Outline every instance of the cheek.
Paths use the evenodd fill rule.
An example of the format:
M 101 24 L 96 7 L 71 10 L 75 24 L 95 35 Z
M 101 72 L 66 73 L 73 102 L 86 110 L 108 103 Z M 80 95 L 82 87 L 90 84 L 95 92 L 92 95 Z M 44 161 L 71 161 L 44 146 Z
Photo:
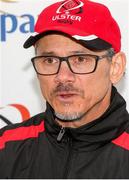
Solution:
M 84 77 L 83 80 L 81 87 L 84 89 L 85 94 L 85 98 L 89 100 L 90 101 L 95 101 L 101 99 L 105 94 L 108 90 L 111 85 L 110 76 L 110 69 L 108 68 L 101 68 L 101 70 L 96 70 L 93 74 L 89 74 Z
M 41 91 L 44 98 L 48 101 L 50 97 L 51 90 L 53 89 L 53 78 L 49 76 L 50 77 L 45 76 L 47 77 L 43 76 L 38 76 L 38 78 L 40 85 Z

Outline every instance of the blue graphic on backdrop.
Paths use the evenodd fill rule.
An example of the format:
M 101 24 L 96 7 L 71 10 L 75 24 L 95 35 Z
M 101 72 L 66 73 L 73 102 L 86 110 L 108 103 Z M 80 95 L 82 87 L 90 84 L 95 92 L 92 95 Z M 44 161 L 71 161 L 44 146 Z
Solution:
M 0 41 L 6 41 L 9 34 L 14 33 L 18 30 L 22 33 L 24 34 L 25 33 L 33 33 L 34 31 L 34 27 L 35 21 L 34 17 L 30 14 L 24 14 L 20 16 L 20 18 L 14 15 L 10 14 L 3 14 L 1 15 L 0 16 Z M 23 18 L 23 22 L 21 22 L 21 18 Z M 10 23 L 10 25 L 8 28 L 8 23 Z

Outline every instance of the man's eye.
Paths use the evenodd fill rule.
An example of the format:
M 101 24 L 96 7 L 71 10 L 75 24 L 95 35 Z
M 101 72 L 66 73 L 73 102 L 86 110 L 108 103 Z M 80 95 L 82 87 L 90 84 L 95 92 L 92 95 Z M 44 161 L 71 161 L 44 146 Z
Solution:
M 48 58 L 44 58 L 44 63 L 52 64 L 57 62 L 57 59 L 56 59 L 52 57 L 46 57 Z
M 80 56 L 76 57 L 76 63 L 85 63 L 90 60 L 89 59 L 89 58 L 85 56 Z
M 88 63 L 94 61 L 94 58 L 90 56 L 80 56 L 77 58 L 77 62 L 82 63 Z
M 82 62 L 86 61 L 86 57 L 83 57 L 79 56 L 77 60 L 79 61 L 77 62 Z

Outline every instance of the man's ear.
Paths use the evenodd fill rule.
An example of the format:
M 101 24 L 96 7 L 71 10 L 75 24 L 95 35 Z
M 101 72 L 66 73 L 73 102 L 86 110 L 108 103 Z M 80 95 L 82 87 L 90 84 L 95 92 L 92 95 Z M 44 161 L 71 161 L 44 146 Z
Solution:
M 116 84 L 122 77 L 125 71 L 126 61 L 126 57 L 124 53 L 122 52 L 120 52 L 118 53 L 113 56 L 110 70 L 110 79 L 112 83 L 112 84 Z

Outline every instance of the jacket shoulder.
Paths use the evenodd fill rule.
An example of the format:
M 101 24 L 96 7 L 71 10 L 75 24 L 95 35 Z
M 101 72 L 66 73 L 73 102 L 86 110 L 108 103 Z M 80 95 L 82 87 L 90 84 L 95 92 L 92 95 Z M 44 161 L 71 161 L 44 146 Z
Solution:
M 0 130 L 0 150 L 5 148 L 6 144 L 6 143 L 11 142 L 24 140 L 30 138 L 34 138 L 38 137 L 39 133 L 43 132 L 45 130 L 44 127 L 44 117 L 43 113 L 36 115 L 25 121 L 21 123 L 12 124 L 8 126 L 6 126 L 1 129 Z
M 114 143 L 115 145 L 120 147 L 124 149 L 129 151 L 129 125 L 127 128 L 122 134 L 112 141 L 113 145 Z

